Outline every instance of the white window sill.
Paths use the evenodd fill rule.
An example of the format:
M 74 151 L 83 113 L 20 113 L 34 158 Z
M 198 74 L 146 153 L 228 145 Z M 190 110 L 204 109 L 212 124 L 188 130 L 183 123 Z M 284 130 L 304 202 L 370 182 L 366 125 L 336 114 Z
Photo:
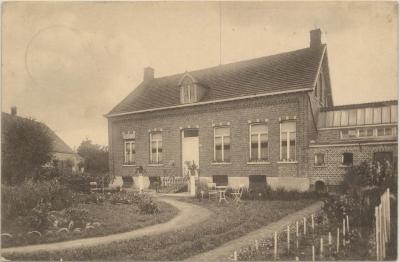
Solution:
M 135 167 L 138 165 L 134 164 L 122 164 L 122 166 L 129 167 Z
M 338 166 L 341 168 L 349 168 L 353 166 L 351 165 L 344 165 L 342 164 Z
M 230 165 L 233 163 L 229 162 L 212 162 L 211 165 Z
M 325 168 L 328 166 L 324 165 L 315 165 L 312 167 L 317 168 Z
M 149 164 L 146 166 L 153 167 L 157 167 L 165 165 L 161 163 L 159 164 Z
M 276 163 L 281 164 L 296 164 L 299 162 L 295 161 L 279 161 Z
M 248 164 L 246 165 L 265 165 L 272 164 L 268 161 L 250 161 L 246 163 Z

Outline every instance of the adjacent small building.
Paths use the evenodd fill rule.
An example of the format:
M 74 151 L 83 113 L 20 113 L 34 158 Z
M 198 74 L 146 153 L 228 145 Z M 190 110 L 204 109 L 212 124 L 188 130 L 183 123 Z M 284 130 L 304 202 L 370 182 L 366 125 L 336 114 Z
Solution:
M 66 170 L 74 172 L 79 172 L 79 163 L 84 162 L 83 158 L 71 149 L 57 134 L 46 125 L 40 122 L 37 122 L 38 125 L 42 125 L 43 128 L 47 133 L 50 137 L 52 141 L 52 149 L 51 153 L 52 155 L 52 159 L 50 163 L 48 163 L 49 166 L 53 166 L 61 170 Z M 1 117 L 2 125 L 2 130 L 13 121 L 15 121 L 19 118 L 22 119 L 23 117 L 17 115 L 17 108 L 12 106 L 11 110 L 11 114 L 2 111 Z
M 187 162 L 198 164 L 200 181 L 235 187 L 267 182 L 272 188 L 283 187 L 288 189 L 307 190 L 318 181 L 327 185 L 339 185 L 346 168 L 363 160 L 389 159 L 393 162 L 397 155 L 397 101 L 391 101 L 356 105 L 334 106 L 329 69 L 327 45 L 321 42 L 321 31 L 317 29 L 310 32 L 310 46 L 299 50 L 168 76 L 155 78 L 153 68 L 145 68 L 143 82 L 105 116 L 108 118 L 110 170 L 113 176 L 132 176 L 137 183 L 137 166 L 143 166 L 148 183 L 158 177 L 173 176 L 183 176 L 186 172 Z

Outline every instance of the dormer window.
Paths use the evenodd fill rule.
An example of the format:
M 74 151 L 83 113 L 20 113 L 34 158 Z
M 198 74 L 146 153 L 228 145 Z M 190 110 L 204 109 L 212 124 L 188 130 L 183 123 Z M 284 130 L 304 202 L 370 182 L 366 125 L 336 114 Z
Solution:
M 181 100 L 183 104 L 197 102 L 197 89 L 195 85 L 195 84 L 191 83 L 193 84 L 182 85 L 181 90 Z
M 199 84 L 195 78 L 188 73 L 185 73 L 178 83 L 178 85 L 180 88 L 180 98 L 181 104 L 186 104 L 198 102 L 201 100 L 205 92 L 205 88 Z

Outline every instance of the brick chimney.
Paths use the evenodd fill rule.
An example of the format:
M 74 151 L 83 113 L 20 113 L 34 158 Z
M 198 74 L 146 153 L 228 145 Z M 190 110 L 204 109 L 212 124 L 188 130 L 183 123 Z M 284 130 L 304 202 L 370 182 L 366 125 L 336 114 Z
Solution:
M 12 116 L 16 116 L 17 114 L 17 107 L 16 106 L 12 106 L 11 109 L 11 114 Z
M 144 69 L 144 76 L 143 80 L 146 81 L 148 81 L 154 79 L 154 69 L 151 67 L 147 67 L 145 68 Z
M 320 47 L 322 43 L 321 42 L 321 30 L 319 28 L 310 31 L 310 48 L 316 48 Z

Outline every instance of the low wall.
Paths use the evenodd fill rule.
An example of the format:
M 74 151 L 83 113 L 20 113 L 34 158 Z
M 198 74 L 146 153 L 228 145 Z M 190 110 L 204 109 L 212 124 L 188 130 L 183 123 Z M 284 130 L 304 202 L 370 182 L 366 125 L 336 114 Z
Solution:
M 309 180 L 308 178 L 300 177 L 267 177 L 267 183 L 272 189 L 283 188 L 287 190 L 292 190 L 305 191 L 309 190 L 310 186 Z

